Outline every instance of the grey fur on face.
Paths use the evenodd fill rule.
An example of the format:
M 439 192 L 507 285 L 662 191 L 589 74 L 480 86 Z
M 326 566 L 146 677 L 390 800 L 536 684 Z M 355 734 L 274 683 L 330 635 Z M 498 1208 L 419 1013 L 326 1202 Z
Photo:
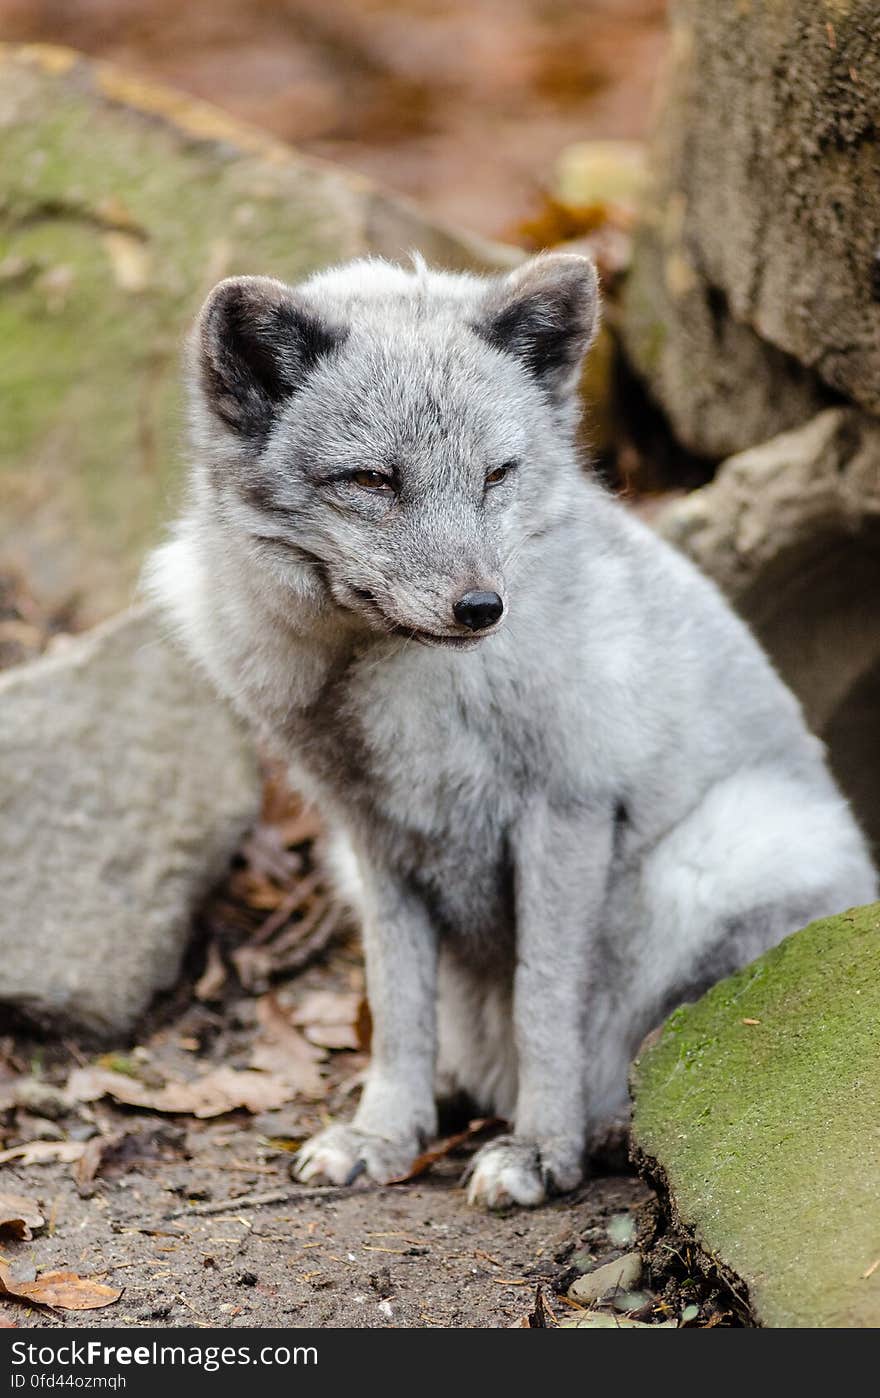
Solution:
M 288 757 L 295 783 L 320 802 L 330 828 L 336 882 L 364 926 L 368 989 L 375 1027 L 371 1072 L 353 1124 L 329 1127 L 305 1147 L 297 1166 L 303 1180 L 393 1179 L 436 1129 L 436 1093 L 464 1090 L 480 1108 L 509 1117 L 512 1134 L 478 1153 L 468 1187 L 474 1202 L 532 1204 L 579 1181 L 589 1136 L 625 1103 L 627 1065 L 642 1035 L 687 993 L 746 962 L 809 919 L 875 897 L 877 884 L 864 842 L 791 695 L 713 586 L 582 472 L 574 448 L 577 377 L 597 324 L 596 273 L 585 258 L 547 254 L 505 277 L 482 279 L 364 260 L 322 274 L 294 289 L 262 277 L 223 282 L 210 296 L 192 336 L 189 365 L 194 450 L 190 503 L 171 542 L 154 556 L 149 578 L 194 656 L 247 719 Z

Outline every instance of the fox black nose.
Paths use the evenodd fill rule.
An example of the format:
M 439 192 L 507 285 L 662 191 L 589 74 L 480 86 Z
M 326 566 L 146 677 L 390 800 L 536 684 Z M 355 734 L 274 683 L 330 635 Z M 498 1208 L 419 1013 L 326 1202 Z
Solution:
M 503 601 L 497 593 L 485 591 L 472 591 L 467 593 L 453 605 L 453 610 L 456 620 L 474 632 L 488 628 L 500 618 L 504 609 Z

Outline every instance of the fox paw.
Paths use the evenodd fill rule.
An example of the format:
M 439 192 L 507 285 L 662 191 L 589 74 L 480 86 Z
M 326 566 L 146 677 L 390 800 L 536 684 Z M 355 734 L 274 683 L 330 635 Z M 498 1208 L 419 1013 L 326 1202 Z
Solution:
M 577 1186 L 583 1175 L 581 1152 L 572 1146 L 559 1146 L 551 1142 L 539 1143 L 511 1136 L 494 1138 L 477 1152 L 465 1176 L 468 1187 L 468 1203 L 495 1210 L 511 1205 L 534 1207 L 543 1203 L 549 1195 L 570 1191 Z
M 361 1131 L 350 1125 L 331 1125 L 308 1140 L 294 1158 L 291 1167 L 291 1175 L 302 1183 L 346 1185 L 359 1181 L 385 1184 L 406 1175 L 418 1149 L 412 1142 L 387 1139 Z

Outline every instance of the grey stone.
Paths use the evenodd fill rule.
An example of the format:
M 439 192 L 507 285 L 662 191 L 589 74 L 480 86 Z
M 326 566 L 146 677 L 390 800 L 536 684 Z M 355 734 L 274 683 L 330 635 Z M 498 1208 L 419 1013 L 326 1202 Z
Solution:
M 612 1215 L 608 1221 L 607 1232 L 610 1241 L 616 1247 L 624 1247 L 633 1243 L 635 1239 L 637 1230 L 635 1217 L 632 1213 L 624 1212 Z
M 625 1293 L 633 1290 L 641 1279 L 642 1271 L 642 1260 L 639 1252 L 630 1252 L 612 1262 L 604 1264 L 574 1281 L 569 1289 L 568 1295 L 581 1302 L 594 1302 L 619 1292 Z
M 668 262 L 650 230 L 644 228 L 637 239 L 635 263 L 625 288 L 625 345 L 630 360 L 667 417 L 677 440 L 697 455 L 719 460 L 805 422 L 828 404 L 831 395 L 809 371 L 765 341 L 749 326 L 734 321 L 724 299 L 692 273 L 679 284 L 675 261 Z
M 251 744 L 191 665 L 162 635 L 158 623 L 147 609 L 135 609 L 66 644 L 58 652 L 0 676 L 0 887 L 0 1002 L 52 1026 L 73 1026 L 101 1035 L 127 1032 L 156 992 L 174 983 L 188 939 L 192 909 L 222 870 L 259 807 L 260 779 Z
M 625 1316 L 598 1311 L 587 1311 L 575 1318 L 562 1320 L 559 1328 L 614 1329 L 645 1328 L 651 1330 L 658 1330 L 662 1328 L 678 1328 L 675 1320 L 652 1323 L 633 1320 Z
M 805 425 L 725 461 L 712 484 L 673 503 L 656 521 L 658 529 L 716 580 L 746 618 L 801 701 L 811 726 L 829 743 L 833 767 L 880 850 L 880 628 L 877 623 L 877 600 L 880 595 L 880 422 L 855 408 L 828 409 Z
M 877 240 L 880 223 L 880 143 L 875 99 L 880 79 L 880 12 L 873 0 L 846 3 L 731 4 L 728 0 L 676 0 L 671 9 L 669 60 L 650 165 L 652 182 L 636 247 L 625 320 L 629 352 L 684 441 L 694 450 L 717 456 L 743 449 L 813 414 L 827 388 L 843 394 L 874 414 L 880 414 L 880 281 Z

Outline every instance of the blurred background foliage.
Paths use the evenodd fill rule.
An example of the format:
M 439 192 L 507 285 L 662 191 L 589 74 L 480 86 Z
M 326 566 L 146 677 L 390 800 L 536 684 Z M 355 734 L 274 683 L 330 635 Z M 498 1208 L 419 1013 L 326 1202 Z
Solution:
M 0 0 L 0 33 L 6 41 L 63 44 L 218 104 L 308 153 L 337 161 L 417 200 L 428 214 L 492 236 L 517 238 L 523 220 L 534 219 L 554 185 L 558 153 L 572 141 L 642 137 L 648 128 L 655 83 L 665 42 L 666 0 L 244 0 Z

